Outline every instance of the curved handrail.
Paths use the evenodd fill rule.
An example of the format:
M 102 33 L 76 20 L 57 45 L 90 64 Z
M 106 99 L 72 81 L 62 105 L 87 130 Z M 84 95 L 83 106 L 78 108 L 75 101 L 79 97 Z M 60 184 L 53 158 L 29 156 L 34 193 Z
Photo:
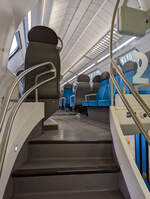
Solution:
M 54 75 L 54 76 L 35 85 L 25 92 L 23 95 L 15 105 L 12 110 L 9 116 L 8 121 L 6 125 L 6 127 L 2 138 L 2 142 L 0 143 L 2 143 L 0 153 L 0 177 L 2 172 L 2 171 L 5 158 L 8 144 L 11 131 L 14 120 L 19 109 L 22 103 L 27 96 L 37 88 L 43 85 L 56 78 L 56 69 L 52 64 Z
M 150 83 L 146 83 L 148 84 L 142 84 L 136 85 L 134 86 L 137 91 L 139 88 L 147 87 L 150 87 Z
M 111 104 L 113 107 L 113 83 L 114 83 L 117 90 L 121 99 L 123 102 L 125 106 L 130 113 L 134 121 L 139 129 L 146 139 L 149 144 L 150 144 L 150 138 L 148 134 L 147 130 L 145 130 L 145 129 L 140 121 L 134 112 L 128 101 L 126 99 L 124 95 L 123 96 L 120 88 L 117 82 L 114 77 L 113 72 L 113 67 L 115 68 L 117 72 L 120 76 L 133 95 L 137 101 L 141 106 L 143 109 L 147 114 L 150 118 L 150 109 L 138 93 L 135 88 L 134 89 L 128 80 L 127 80 L 125 76 L 118 67 L 116 63 L 113 60 L 113 51 L 112 47 L 113 43 L 113 32 L 115 20 L 117 13 L 118 7 L 119 9 L 120 0 L 117 0 L 114 10 L 113 16 L 112 19 L 111 27 L 110 44 L 110 57 L 111 65 L 110 69 L 111 85 Z
M 85 101 L 88 101 L 88 97 L 92 96 L 96 96 L 96 93 L 92 93 L 90 94 L 86 94 L 85 97 Z
M 17 76 L 12 85 L 10 89 L 5 103 L 5 100 L 3 106 L 4 107 L 2 113 L 2 115 L 0 123 L 0 132 L 1 132 L 4 122 L 4 121 L 6 117 L 7 110 L 9 105 L 10 100 L 15 89 L 19 81 L 26 75 L 32 71 L 43 66 L 50 64 L 52 65 L 53 64 L 50 60 L 49 62 L 45 62 L 40 64 L 35 65 L 21 73 L 19 76 Z

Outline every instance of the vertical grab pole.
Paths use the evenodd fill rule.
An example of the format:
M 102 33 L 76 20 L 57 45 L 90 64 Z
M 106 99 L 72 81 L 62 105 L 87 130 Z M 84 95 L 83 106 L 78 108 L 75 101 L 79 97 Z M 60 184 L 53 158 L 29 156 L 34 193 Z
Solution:
M 112 20 L 111 24 L 110 39 L 110 64 L 111 62 L 110 67 L 110 74 L 112 77 L 113 73 L 113 66 L 111 61 L 113 57 L 112 56 L 112 52 L 113 38 L 113 32 L 115 20 L 116 15 L 118 7 L 119 7 L 120 0 L 117 0 L 117 2 L 114 9 Z M 111 106 L 115 105 L 114 104 L 113 93 L 113 82 L 111 78 Z

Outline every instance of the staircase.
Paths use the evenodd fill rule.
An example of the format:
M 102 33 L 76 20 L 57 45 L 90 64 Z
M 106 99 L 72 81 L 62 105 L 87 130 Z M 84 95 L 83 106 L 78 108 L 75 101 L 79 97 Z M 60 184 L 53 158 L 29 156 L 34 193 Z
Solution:
M 119 188 L 120 170 L 113 157 L 112 142 L 110 139 L 103 138 L 98 140 L 90 140 L 86 141 L 80 140 L 68 140 L 60 138 L 61 139 L 52 139 L 53 135 L 60 129 L 54 130 L 44 131 L 44 133 L 29 140 L 27 147 L 28 151 L 28 156 L 26 161 L 19 167 L 14 169 L 12 173 L 13 191 L 12 199 L 46 199 L 50 198 L 55 199 L 79 199 L 83 198 L 98 199 L 123 199 L 124 197 Z

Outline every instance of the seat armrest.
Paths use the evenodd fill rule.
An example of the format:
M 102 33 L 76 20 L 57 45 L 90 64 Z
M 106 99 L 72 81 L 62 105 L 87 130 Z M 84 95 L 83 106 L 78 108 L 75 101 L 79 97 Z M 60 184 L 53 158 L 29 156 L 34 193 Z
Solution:
M 85 101 L 88 101 L 88 98 L 95 96 L 96 98 L 96 93 L 93 93 L 85 95 Z
M 70 96 L 70 104 L 71 106 L 72 98 L 76 96 L 74 94 Z

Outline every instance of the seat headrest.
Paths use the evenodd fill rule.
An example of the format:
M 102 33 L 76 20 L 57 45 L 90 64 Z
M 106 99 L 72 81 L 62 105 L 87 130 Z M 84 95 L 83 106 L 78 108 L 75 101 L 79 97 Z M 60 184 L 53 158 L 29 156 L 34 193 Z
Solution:
M 90 79 L 88 75 L 82 74 L 79 76 L 78 75 L 77 81 L 80 82 L 90 82 Z
M 63 87 L 65 88 L 72 89 L 72 85 L 68 83 Z
M 102 81 L 110 78 L 110 76 L 109 72 L 103 72 L 100 76 L 100 81 Z
M 145 53 L 148 59 L 148 64 L 150 64 L 150 51 L 149 51 Z
M 93 80 L 94 83 L 98 83 L 102 80 L 101 79 L 100 75 L 98 75 L 94 77 Z
M 56 34 L 51 28 L 43 26 L 36 26 L 34 27 L 30 30 L 28 34 L 28 38 L 29 42 L 39 42 L 48 44 L 52 44 L 57 45 L 58 43 L 58 38 Z
M 113 68 L 113 74 L 114 76 L 118 75 L 118 74 L 115 68 Z
M 137 69 L 137 63 L 132 61 L 129 61 L 125 63 L 122 67 L 122 69 L 123 73 L 128 72 L 133 70 L 136 71 Z

